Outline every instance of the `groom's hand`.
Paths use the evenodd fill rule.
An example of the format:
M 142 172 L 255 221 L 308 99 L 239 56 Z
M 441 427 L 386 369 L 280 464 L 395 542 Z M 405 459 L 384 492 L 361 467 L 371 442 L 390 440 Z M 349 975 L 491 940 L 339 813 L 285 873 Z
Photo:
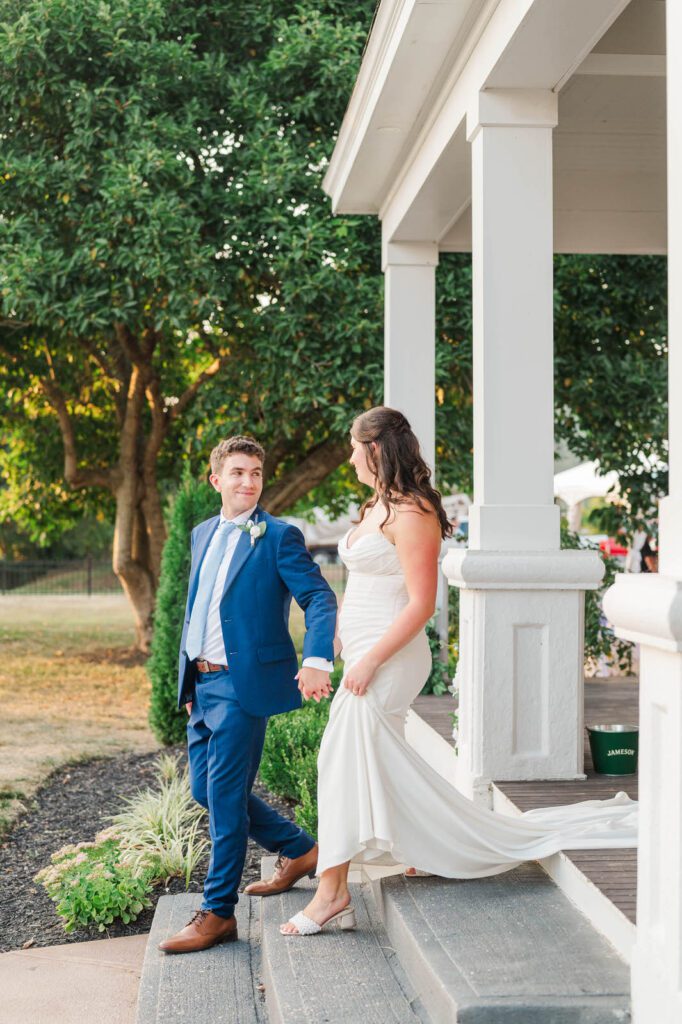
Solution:
M 329 672 L 309 667 L 305 667 L 300 669 L 296 677 L 298 681 L 298 688 L 302 695 L 303 699 L 308 700 L 312 698 L 319 704 L 321 698 L 330 696 L 331 690 L 331 684 Z

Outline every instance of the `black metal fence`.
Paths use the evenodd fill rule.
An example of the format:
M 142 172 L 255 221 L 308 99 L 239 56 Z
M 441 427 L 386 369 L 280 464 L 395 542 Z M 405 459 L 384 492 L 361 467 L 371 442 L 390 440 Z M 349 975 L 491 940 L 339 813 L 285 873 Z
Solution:
M 112 570 L 110 561 L 96 560 L 90 557 L 80 560 L 43 560 L 15 562 L 0 560 L 0 593 L 18 595 L 85 595 L 121 593 L 122 589 L 120 583 Z
M 40 560 L 15 562 L 0 560 L 0 594 L 29 595 L 82 595 L 117 594 L 122 592 L 121 584 L 113 572 L 110 561 L 88 558 L 80 560 Z M 337 594 L 343 594 L 347 574 L 343 563 L 331 563 L 326 561 L 319 565 L 322 573 Z

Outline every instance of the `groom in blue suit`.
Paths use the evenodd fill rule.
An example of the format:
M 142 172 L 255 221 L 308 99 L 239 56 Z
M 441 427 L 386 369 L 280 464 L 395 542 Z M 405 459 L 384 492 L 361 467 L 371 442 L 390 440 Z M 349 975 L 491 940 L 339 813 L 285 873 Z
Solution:
M 264 449 L 252 438 L 237 436 L 221 442 L 212 452 L 210 481 L 223 500 L 220 514 L 196 526 L 191 537 L 192 558 L 184 626 L 180 646 L 178 703 L 189 711 L 188 742 L 191 790 L 195 799 L 208 809 L 212 847 L 202 906 L 186 927 L 158 947 L 168 953 L 192 952 L 238 938 L 234 909 L 244 864 L 248 835 L 278 857 L 274 878 L 248 886 L 246 891 L 266 896 L 287 890 L 306 874 L 315 874 L 318 848 L 313 838 L 251 792 L 261 756 L 268 717 L 301 706 L 301 696 L 318 700 L 329 695 L 336 617 L 336 598 L 307 551 L 300 530 L 266 513 L 258 503 L 263 485 Z M 305 612 L 306 631 L 301 671 L 288 628 L 289 611 L 292 595 Z

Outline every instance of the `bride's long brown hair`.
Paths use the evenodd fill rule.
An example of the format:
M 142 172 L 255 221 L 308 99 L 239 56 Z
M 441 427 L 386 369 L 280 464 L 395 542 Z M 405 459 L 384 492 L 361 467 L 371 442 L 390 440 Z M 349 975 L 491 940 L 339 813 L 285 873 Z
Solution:
M 351 428 L 351 435 L 364 446 L 368 465 L 375 478 L 375 484 L 378 494 L 363 504 L 360 510 L 358 522 L 362 522 L 367 511 L 380 501 L 386 509 L 386 516 L 379 529 L 385 526 L 391 516 L 391 507 L 413 500 L 423 512 L 434 511 L 438 518 L 443 539 L 452 536 L 453 530 L 442 504 L 441 493 L 431 485 L 431 472 L 421 453 L 418 440 L 405 416 L 399 411 L 385 406 L 377 406 L 359 415 L 354 421 Z M 373 442 L 377 444 L 376 450 L 372 446 Z

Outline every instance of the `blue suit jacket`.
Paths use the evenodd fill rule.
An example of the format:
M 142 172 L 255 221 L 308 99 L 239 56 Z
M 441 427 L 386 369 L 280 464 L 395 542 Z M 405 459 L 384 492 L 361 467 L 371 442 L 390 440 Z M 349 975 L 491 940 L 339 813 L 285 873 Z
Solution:
M 230 564 L 220 605 L 223 638 L 229 666 L 238 700 L 247 713 L 257 716 L 269 716 L 299 707 L 301 699 L 296 678 L 298 661 L 288 627 L 289 613 L 292 595 L 304 611 L 306 627 L 303 657 L 317 656 L 332 661 L 337 604 L 334 594 L 307 550 L 301 530 L 270 515 L 258 506 L 252 518 L 267 524 L 266 533 L 252 545 L 249 533 L 241 532 Z M 186 637 L 192 607 L 196 595 L 201 564 L 220 520 L 218 515 L 196 526 L 192 532 L 192 558 L 185 617 L 180 648 L 178 698 L 178 707 L 193 699 L 197 668 L 185 653 Z

